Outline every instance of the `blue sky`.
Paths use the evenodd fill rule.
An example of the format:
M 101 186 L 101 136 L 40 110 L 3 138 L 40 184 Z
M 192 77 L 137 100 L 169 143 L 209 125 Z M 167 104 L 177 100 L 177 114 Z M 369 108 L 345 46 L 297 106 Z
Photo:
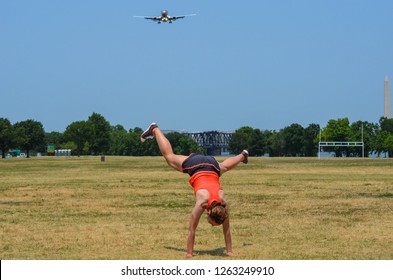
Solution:
M 65 1 L 45 0 L 0 0 L 0 117 L 8 118 L 12 123 L 32 119 L 42 122 L 46 131 L 63 131 L 71 122 L 85 120 L 94 112 L 100 113 L 113 125 L 120 124 L 127 128 L 144 127 L 154 120 L 161 128 L 194 132 L 208 130 L 233 131 L 243 126 L 274 130 L 297 123 L 305 127 L 314 122 L 324 127 L 328 120 L 348 117 L 350 122 L 361 121 L 377 122 L 383 113 L 384 78 L 386 74 L 393 84 L 393 0 L 340 0 L 318 1 L 312 0 L 192 1 L 69 0 Z M 158 15 L 162 9 L 167 9 L 171 15 L 197 13 L 197 16 L 186 18 L 170 24 L 160 24 L 132 17 L 136 15 Z

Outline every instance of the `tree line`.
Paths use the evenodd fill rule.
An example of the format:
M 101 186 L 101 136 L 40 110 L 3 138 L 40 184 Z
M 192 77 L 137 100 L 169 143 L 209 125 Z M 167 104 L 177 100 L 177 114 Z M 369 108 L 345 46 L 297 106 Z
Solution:
M 161 154 L 155 141 L 140 142 L 140 136 L 143 131 L 140 127 L 127 130 L 121 125 L 112 126 L 103 116 L 97 113 L 93 113 L 86 121 L 76 121 L 67 126 L 64 132 L 45 132 L 41 122 L 33 120 L 22 121 L 12 124 L 7 118 L 0 118 L 0 148 L 3 159 L 11 149 L 19 149 L 25 151 L 28 157 L 33 152 L 46 153 L 48 145 L 52 145 L 56 149 L 71 149 L 74 155 L 110 155 L 133 156 L 156 156 Z M 296 123 L 279 130 L 262 130 L 246 126 L 237 129 L 229 142 L 229 152 L 238 153 L 244 149 L 248 149 L 250 156 L 261 156 L 267 154 L 271 156 L 317 156 L 319 140 L 326 141 L 364 141 L 365 156 L 372 152 L 379 154 L 386 153 L 393 157 L 393 119 L 381 118 L 378 124 L 360 121 L 350 123 L 347 118 L 328 121 L 326 127 L 322 128 L 317 124 L 311 124 L 305 128 Z M 205 153 L 204 149 L 200 147 L 190 138 L 180 132 L 172 132 L 166 134 L 173 147 L 175 153 L 187 155 L 194 152 Z M 361 156 L 361 150 L 357 147 L 328 147 L 324 151 L 333 152 L 337 156 Z
M 229 144 L 229 148 L 233 151 L 240 150 L 241 147 L 248 147 L 249 154 L 255 156 L 267 154 L 271 156 L 318 156 L 318 145 L 319 141 L 326 142 L 364 142 L 364 154 L 367 158 L 372 152 L 378 155 L 387 154 L 393 157 L 393 119 L 389 119 L 381 117 L 378 124 L 362 121 L 350 123 L 348 118 L 344 118 L 335 120 L 329 120 L 326 127 L 322 128 L 317 124 L 311 124 L 305 128 L 296 123 L 276 131 L 254 129 L 250 127 L 243 127 L 236 130 Z M 362 147 L 324 147 L 323 151 L 333 153 L 337 157 L 358 157 L 362 155 Z

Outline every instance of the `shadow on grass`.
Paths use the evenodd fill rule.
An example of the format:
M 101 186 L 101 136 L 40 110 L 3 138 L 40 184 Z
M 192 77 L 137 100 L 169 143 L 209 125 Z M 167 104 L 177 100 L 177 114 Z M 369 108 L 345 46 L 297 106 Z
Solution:
M 211 250 L 194 250 L 194 254 L 197 255 L 201 256 L 205 255 L 216 256 L 225 256 L 225 248 L 223 247 L 221 248 L 219 248 Z M 165 246 L 164 248 L 166 249 L 175 251 L 180 252 L 184 252 L 184 254 L 187 252 L 186 249 L 182 249 L 169 246 Z
M 210 256 L 226 256 L 224 247 L 221 248 L 220 248 L 209 250 L 194 250 L 194 255 L 199 256 L 209 255 Z M 186 249 L 182 248 L 177 248 L 170 246 L 164 246 L 165 249 L 186 253 L 187 251 Z M 254 245 L 252 244 L 243 244 L 243 247 L 250 246 Z

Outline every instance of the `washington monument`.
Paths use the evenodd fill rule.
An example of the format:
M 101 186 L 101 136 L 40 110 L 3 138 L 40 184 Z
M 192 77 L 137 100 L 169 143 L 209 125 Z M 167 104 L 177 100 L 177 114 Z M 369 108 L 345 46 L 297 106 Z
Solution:
M 384 83 L 384 117 L 390 119 L 391 117 L 390 111 L 390 107 L 389 86 L 389 80 L 387 76 L 385 76 Z

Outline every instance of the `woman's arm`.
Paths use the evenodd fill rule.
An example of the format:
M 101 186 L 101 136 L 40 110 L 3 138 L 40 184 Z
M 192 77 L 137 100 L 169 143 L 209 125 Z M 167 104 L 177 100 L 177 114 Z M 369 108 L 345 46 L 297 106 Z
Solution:
M 199 223 L 200 218 L 203 212 L 204 212 L 204 208 L 201 201 L 197 201 L 191 214 L 191 218 L 190 218 L 188 235 L 187 244 L 187 253 L 186 257 L 192 257 L 193 255 L 193 251 L 195 240 L 195 235 L 196 229 Z
M 234 254 L 232 250 L 232 242 L 230 228 L 229 217 L 224 221 L 223 226 L 223 231 L 226 247 L 226 252 L 227 256 L 234 256 Z

